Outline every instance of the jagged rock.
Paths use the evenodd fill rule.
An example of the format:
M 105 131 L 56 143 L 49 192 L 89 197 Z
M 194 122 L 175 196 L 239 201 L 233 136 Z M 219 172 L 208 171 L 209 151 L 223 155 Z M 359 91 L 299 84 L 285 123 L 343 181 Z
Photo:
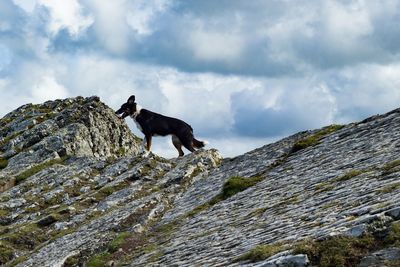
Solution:
M 41 105 L 25 105 L 10 113 L 0 120 L 0 158 L 2 162 L 0 173 L 0 249 L 6 252 L 0 256 L 0 264 L 12 262 L 18 266 L 62 266 L 65 262 L 80 267 L 95 259 L 103 264 L 131 266 L 307 266 L 309 260 L 305 254 L 291 255 L 291 246 L 305 239 L 324 240 L 342 235 L 351 238 L 362 238 L 367 233 L 381 240 L 387 239 L 393 226 L 399 223 L 400 186 L 398 176 L 400 169 L 400 110 L 342 127 L 334 126 L 317 130 L 302 132 L 234 158 L 224 160 L 215 149 L 195 151 L 182 158 L 165 159 L 151 153 L 146 157 L 141 155 L 140 139 L 132 135 L 126 124 L 115 116 L 113 111 L 95 97 L 87 98 L 78 97 L 64 100 L 49 101 Z M 287 252 L 253 263 L 234 260 L 259 245 L 282 245 Z M 374 266 L 377 258 L 396 260 L 397 251 L 384 248 L 379 251 L 369 251 L 359 266 Z M 233 176 L 246 185 L 240 185 L 240 190 L 228 191 Z
M 294 267 L 305 267 L 310 266 L 310 263 L 307 256 L 308 255 L 304 255 L 300 254 L 298 255 L 284 255 L 270 258 L 264 262 L 254 265 L 254 267 L 289 267 L 287 266 Z
M 389 249 L 384 249 L 373 253 L 370 255 L 363 258 L 358 266 L 359 267 L 377 267 L 388 266 L 388 264 L 390 264 L 389 266 L 396 266 L 400 261 L 400 248 L 387 248 Z

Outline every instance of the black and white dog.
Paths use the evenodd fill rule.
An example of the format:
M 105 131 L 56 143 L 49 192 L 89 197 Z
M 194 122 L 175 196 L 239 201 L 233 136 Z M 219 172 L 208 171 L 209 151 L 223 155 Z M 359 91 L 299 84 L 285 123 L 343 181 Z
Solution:
M 121 115 L 120 118 L 123 119 L 128 116 L 132 117 L 140 131 L 145 135 L 146 150 L 150 151 L 152 139 L 153 136 L 163 136 L 172 135 L 172 143 L 178 151 L 180 156 L 185 155 L 182 149 L 182 145 L 190 151 L 194 152 L 196 148 L 201 148 L 205 146 L 205 142 L 194 139 L 193 130 L 191 126 L 183 121 L 175 118 L 165 116 L 139 107 L 135 101 L 135 96 L 133 95 L 129 97 L 126 103 L 123 104 L 120 109 L 116 111 L 116 115 Z

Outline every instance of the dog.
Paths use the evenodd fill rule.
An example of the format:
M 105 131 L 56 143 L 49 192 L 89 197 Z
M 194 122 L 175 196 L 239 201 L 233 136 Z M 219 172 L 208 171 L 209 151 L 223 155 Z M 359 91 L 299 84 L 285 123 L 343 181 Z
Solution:
M 128 116 L 132 117 L 138 128 L 145 136 L 144 141 L 147 152 L 150 152 L 153 136 L 163 136 L 172 135 L 172 142 L 174 146 L 178 151 L 180 158 L 184 155 L 182 148 L 182 146 L 194 153 L 195 148 L 204 148 L 206 142 L 197 140 L 194 136 L 192 127 L 184 121 L 175 118 L 169 117 L 141 108 L 135 101 L 135 96 L 131 95 L 128 99 L 115 113 L 122 119 L 124 119 Z

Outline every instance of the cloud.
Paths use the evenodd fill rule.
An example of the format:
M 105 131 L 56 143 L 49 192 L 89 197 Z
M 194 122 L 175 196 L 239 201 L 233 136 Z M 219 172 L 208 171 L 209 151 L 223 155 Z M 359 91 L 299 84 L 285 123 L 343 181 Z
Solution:
M 58 33 L 61 29 L 67 29 L 71 36 L 74 37 L 78 36 L 90 26 L 93 22 L 93 18 L 89 16 L 84 15 L 83 7 L 79 4 L 78 0 L 70 0 L 66 1 L 60 0 L 38 0 L 38 5 L 42 5 L 48 9 L 50 16 L 50 20 L 48 24 L 48 29 L 50 34 L 54 35 Z
M 336 111 L 336 99 L 325 85 L 317 81 L 287 80 L 289 81 L 280 81 L 281 85 L 274 85 L 267 81 L 264 85 L 270 88 L 261 88 L 257 90 L 245 90 L 232 95 L 232 102 L 234 118 L 234 130 L 237 135 L 242 135 L 252 137 L 273 137 L 285 135 L 302 130 L 317 128 L 322 125 L 327 125 L 333 122 Z
M 354 68 L 346 68 L 337 72 L 332 73 L 325 78 L 332 93 L 337 100 L 338 109 L 335 115 L 335 121 L 342 123 L 348 123 L 348 122 L 362 119 L 374 114 L 381 114 L 398 107 L 400 102 L 400 81 L 398 78 L 400 74 L 400 63 L 393 63 L 395 64 L 381 65 L 376 64 L 370 65 L 361 65 Z
M 0 2 L 0 115 L 28 102 L 37 103 L 56 98 L 97 95 L 112 108 L 116 108 L 132 94 L 136 94 L 139 104 L 153 111 L 185 120 L 193 126 L 196 135 L 211 142 L 210 147 L 216 147 L 228 155 L 238 154 L 277 138 L 305 129 L 316 128 L 333 123 L 345 123 L 362 119 L 372 114 L 385 112 L 397 107 L 400 100 L 399 80 L 400 72 L 400 29 L 397 24 L 400 13 L 400 1 L 300 1 L 295 5 L 289 1 L 196 0 L 126 0 L 106 1 L 82 0 L 61 1 L 37 0 L 5 0 Z M 155 150 L 170 155 L 170 140 L 163 138 L 155 144 Z M 129 119 L 128 124 L 137 135 L 143 136 Z
M 50 99 L 62 99 L 67 97 L 68 96 L 68 92 L 66 88 L 58 83 L 53 76 L 47 75 L 42 77 L 41 77 L 39 81 L 34 85 L 31 92 L 32 96 L 35 101 L 44 102 Z

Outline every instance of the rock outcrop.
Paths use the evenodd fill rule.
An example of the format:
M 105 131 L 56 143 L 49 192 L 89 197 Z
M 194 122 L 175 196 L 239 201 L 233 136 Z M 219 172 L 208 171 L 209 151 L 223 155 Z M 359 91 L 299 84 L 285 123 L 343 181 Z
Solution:
M 181 158 L 167 160 L 153 154 L 143 157 L 139 138 L 132 135 L 126 124 L 115 116 L 113 111 L 95 97 L 79 98 L 51 101 L 38 105 L 26 105 L 6 115 L 0 123 L 0 263 L 21 266 L 289 266 L 307 266 L 318 264 L 322 266 L 396 266 L 400 261 L 400 109 L 344 126 L 333 125 L 317 130 L 302 132 L 234 158 L 223 159 L 216 150 L 200 150 Z

